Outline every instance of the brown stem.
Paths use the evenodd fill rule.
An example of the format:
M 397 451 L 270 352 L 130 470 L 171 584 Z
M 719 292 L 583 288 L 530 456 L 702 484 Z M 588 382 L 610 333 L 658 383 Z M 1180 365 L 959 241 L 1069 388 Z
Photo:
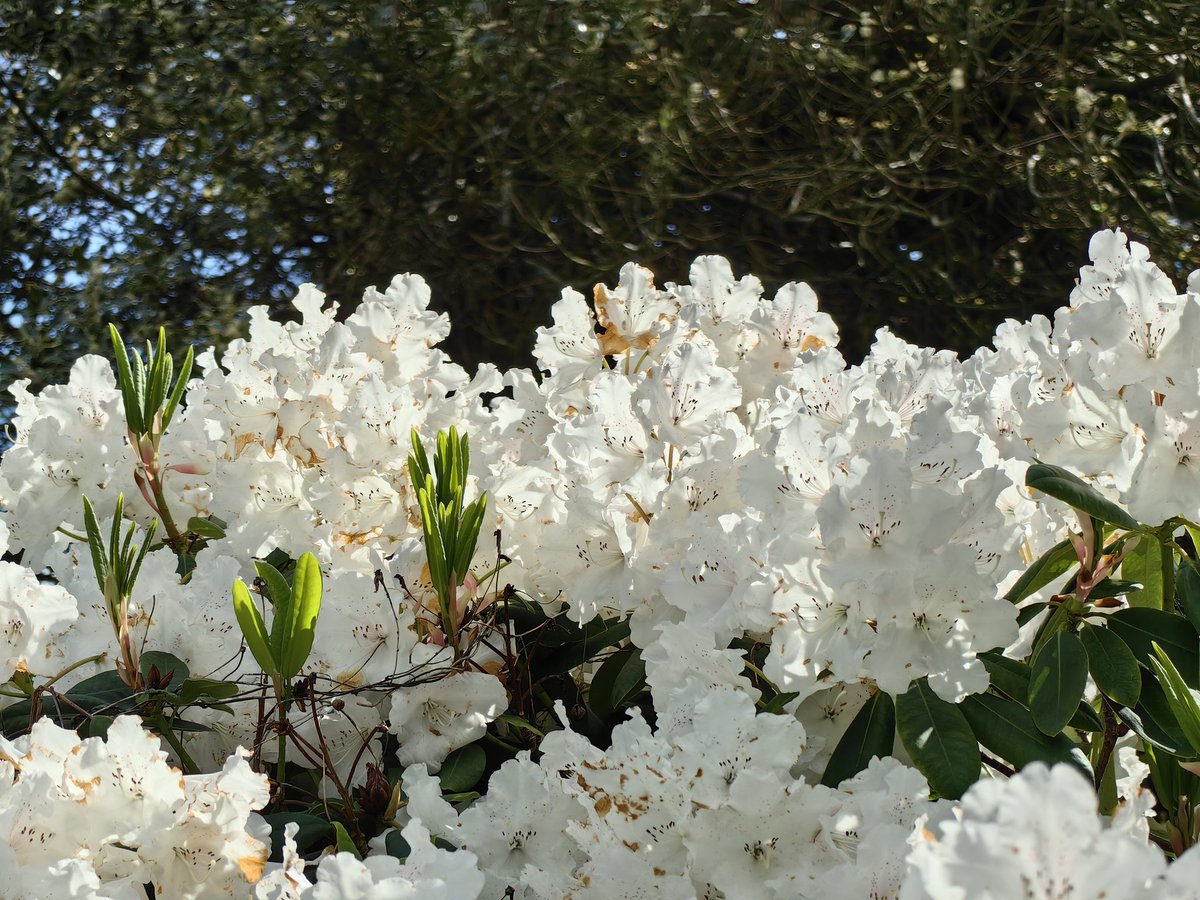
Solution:
M 1118 731 L 1120 723 L 1106 699 L 1101 703 L 1101 716 L 1104 727 L 1104 735 L 1094 771 L 1094 782 L 1098 792 L 1119 736 Z

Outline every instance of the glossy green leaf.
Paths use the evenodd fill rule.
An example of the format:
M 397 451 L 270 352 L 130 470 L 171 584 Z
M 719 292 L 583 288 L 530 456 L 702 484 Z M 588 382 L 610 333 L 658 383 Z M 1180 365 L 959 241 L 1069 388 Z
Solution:
M 639 693 L 645 687 L 646 681 L 645 665 L 637 648 L 629 647 L 609 655 L 601 664 L 592 678 L 588 692 L 588 704 L 597 715 L 603 717 L 611 715 Z
M 1089 670 L 1098 688 L 1118 706 L 1134 707 L 1140 697 L 1141 677 L 1137 661 L 1133 653 L 1120 637 L 1105 627 L 1085 623 L 1080 633 L 1080 638 L 1087 653 Z
M 1120 572 L 1122 580 L 1140 583 L 1142 589 L 1124 592 L 1126 599 L 1130 606 L 1164 609 L 1164 593 L 1163 570 L 1164 549 L 1161 542 L 1155 538 L 1148 535 L 1142 537 L 1121 563 Z
M 1153 657 L 1152 642 L 1158 642 L 1169 655 L 1187 684 L 1191 687 L 1200 687 L 1200 636 L 1188 620 L 1171 612 L 1147 608 L 1130 608 L 1117 611 L 1106 618 L 1107 627 L 1127 645 L 1142 666 L 1149 668 L 1149 660 Z
M 356 845 L 342 822 L 333 820 L 332 824 L 336 838 L 336 850 L 340 853 L 344 852 L 353 854 L 357 859 L 361 859 L 361 855 Z
M 1200 566 L 1194 560 L 1186 559 L 1177 567 L 1175 579 L 1176 599 L 1188 620 L 1194 628 L 1200 630 Z
M 249 649 L 263 671 L 271 675 L 278 674 L 279 669 L 272 655 L 269 639 L 263 619 L 252 599 L 249 590 L 239 578 L 233 584 L 233 602 L 236 619 Z
M 867 768 L 871 759 L 875 757 L 885 758 L 892 754 L 896 735 L 896 711 L 893 699 L 885 691 L 877 691 L 864 704 L 838 742 L 826 767 L 821 783 L 834 788 Z
M 188 704 L 200 701 L 223 700 L 229 699 L 241 692 L 241 686 L 236 683 L 214 679 L 198 678 L 187 678 L 178 689 L 179 702 L 183 704 Z
M 1057 466 L 1035 462 L 1026 472 L 1026 486 L 1042 492 L 1102 521 L 1130 531 L 1143 531 L 1143 526 L 1129 514 L 1100 494 L 1096 489 L 1068 470 Z
M 1086 686 L 1088 667 L 1087 655 L 1080 638 L 1071 631 L 1059 631 L 1044 644 L 1031 661 L 1031 676 L 1029 692 L 1029 706 L 1034 722 L 1044 734 L 1053 735 L 1060 733 L 1074 715 Z
M 1150 661 L 1150 665 L 1162 687 L 1172 714 L 1193 753 L 1200 754 L 1200 705 L 1195 694 L 1186 684 L 1170 658 L 1156 642 L 1152 647 L 1155 655 Z
M 535 661 L 536 670 L 541 678 L 566 673 L 595 657 L 600 651 L 620 643 L 630 636 L 628 620 L 605 619 L 598 616 L 581 626 L 564 618 L 556 620 L 554 629 L 546 629 L 541 641 L 542 645 Z
M 959 707 L 938 697 L 924 679 L 920 679 L 895 700 L 897 729 L 906 750 L 916 766 L 925 776 L 932 789 L 942 798 L 958 799 L 979 777 L 981 758 L 975 736 Z
M 1140 700 L 1136 709 L 1151 736 L 1161 745 L 1174 748 L 1172 752 L 1184 757 L 1190 755 L 1189 743 L 1173 713 L 1170 702 L 1163 687 L 1153 671 L 1148 668 L 1143 673 L 1143 682 Z
M 444 793 L 457 793 L 467 791 L 476 786 L 485 771 L 486 765 L 486 754 L 477 742 L 457 749 L 448 755 L 438 775 Z
M 267 813 L 263 817 L 271 827 L 272 846 L 271 861 L 281 862 L 284 843 L 285 828 L 288 823 L 295 823 L 298 827 L 294 840 L 298 853 L 303 854 L 316 847 L 319 842 L 328 840 L 334 828 L 328 820 L 308 813 L 298 812 Z
M 271 564 L 261 560 L 255 560 L 254 563 L 257 575 L 265 583 L 267 590 L 267 598 L 276 611 L 283 609 L 286 605 L 290 598 L 292 590 L 285 577 Z
M 1032 563 L 1005 595 L 1007 601 L 1015 604 L 1026 598 L 1069 571 L 1079 564 L 1074 548 L 1069 541 L 1063 540 Z
M 1091 768 L 1081 750 L 1063 734 L 1048 736 L 1037 727 L 1029 710 L 1012 700 L 989 693 L 967 696 L 959 705 L 980 744 L 1002 759 L 1021 768 L 1037 760 L 1052 765 L 1059 762 L 1067 762 L 1091 778 Z
M 187 520 L 186 531 L 206 540 L 222 540 L 226 535 L 225 529 L 211 519 L 194 516 Z
M 394 829 L 388 832 L 385 838 L 385 850 L 388 855 L 404 862 L 411 853 L 411 847 L 404 838 L 400 829 Z
M 297 675 L 307 660 L 313 644 L 322 600 L 322 577 L 318 561 L 311 552 L 306 552 L 297 561 L 288 602 L 283 609 L 276 607 L 271 636 L 273 648 L 277 657 L 280 674 L 287 680 Z

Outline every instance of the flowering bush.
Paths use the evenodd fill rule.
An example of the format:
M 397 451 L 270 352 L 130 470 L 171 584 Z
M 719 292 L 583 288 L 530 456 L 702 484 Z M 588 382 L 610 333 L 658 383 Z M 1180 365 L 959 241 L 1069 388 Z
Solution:
M 78 360 L 68 383 L 33 395 L 18 381 L 14 441 L 0 462 L 1 530 L 11 562 L 0 563 L 4 674 L 0 760 L 0 870 L 15 897 L 200 897 L 787 897 L 936 898 L 1033 896 L 1200 897 L 1195 876 L 1200 762 L 1200 442 L 1200 274 L 1179 294 L 1140 245 L 1101 231 L 1068 305 L 1051 321 L 1008 322 L 969 360 L 907 344 L 883 329 L 862 364 L 848 365 L 837 350 L 837 329 L 805 284 L 788 284 L 771 297 L 716 256 L 697 259 L 685 284 L 656 287 L 649 272 L 631 263 L 591 302 L 568 288 L 536 340 L 539 374 L 482 367 L 472 378 L 436 348 L 450 328 L 418 276 L 399 276 L 343 321 L 311 285 L 301 289 L 292 323 L 253 309 L 248 338 L 173 365 L 164 337 L 132 357 L 113 330 L 117 372 L 99 356 Z

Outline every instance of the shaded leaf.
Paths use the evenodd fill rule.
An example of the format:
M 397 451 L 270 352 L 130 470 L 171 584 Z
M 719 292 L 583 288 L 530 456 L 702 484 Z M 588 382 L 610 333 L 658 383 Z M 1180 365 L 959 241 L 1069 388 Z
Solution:
M 981 759 L 975 736 L 960 708 L 938 697 L 924 679 L 920 679 L 895 700 L 897 729 L 906 750 L 916 766 L 925 776 L 933 791 L 943 798 L 958 799 L 979 776 Z
M 1084 647 L 1078 636 L 1069 631 L 1059 631 L 1044 644 L 1032 660 L 1029 696 L 1029 706 L 1034 722 L 1043 733 L 1053 735 L 1060 733 L 1074 715 L 1082 697 L 1087 682 L 1088 660 Z
M 834 749 L 821 781 L 823 785 L 835 788 L 847 779 L 866 769 L 871 759 L 875 757 L 883 758 L 891 755 L 896 737 L 896 711 L 893 699 L 885 691 L 877 691 L 867 701 L 854 718 Z

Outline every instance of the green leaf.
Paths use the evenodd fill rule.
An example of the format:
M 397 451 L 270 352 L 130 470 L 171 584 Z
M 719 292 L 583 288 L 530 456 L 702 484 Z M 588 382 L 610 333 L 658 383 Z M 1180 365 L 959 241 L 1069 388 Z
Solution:
M 957 799 L 978 779 L 981 759 L 976 738 L 959 707 L 938 697 L 929 686 L 925 678 L 912 684 L 906 692 L 895 699 L 897 729 L 904 747 L 918 769 L 924 774 L 932 789 L 942 798 Z
M 1196 562 L 1185 558 L 1176 570 L 1176 598 L 1185 615 L 1194 628 L 1200 630 L 1200 567 Z
M 205 518 L 193 516 L 187 520 L 186 531 L 206 540 L 222 540 L 226 535 L 225 529 L 210 518 Z
M 519 716 L 510 713 L 506 713 L 497 717 L 496 721 L 501 722 L 516 730 L 528 732 L 538 737 L 544 737 L 545 733 Z
M 108 670 L 86 678 L 65 692 L 65 696 L 74 704 L 89 712 L 125 710 L 132 707 L 135 696 L 115 670 Z M 43 708 L 47 704 L 43 699 Z
M 1148 714 L 1144 715 L 1145 710 L 1138 711 L 1125 707 L 1116 710 L 1118 717 L 1124 722 L 1145 742 L 1177 756 L 1186 756 L 1184 748 L 1186 743 L 1182 735 L 1174 737 L 1157 725 Z
M 1027 663 L 1004 656 L 1000 650 L 991 650 L 978 656 L 988 672 L 992 686 L 1002 691 L 1011 698 L 1024 705 L 1028 703 L 1029 682 L 1032 674 L 1030 667 Z
M 286 824 L 295 822 L 298 826 L 294 841 L 298 852 L 303 854 L 314 848 L 319 842 L 328 840 L 333 828 L 328 820 L 308 813 L 296 812 L 265 814 L 263 817 L 271 827 L 272 850 L 270 860 L 276 862 L 281 862 L 284 842 Z
M 202 678 L 187 678 L 178 689 L 179 702 L 184 705 L 201 701 L 223 700 L 232 698 L 241 692 L 241 687 L 237 683 L 219 680 Z
M 1149 660 L 1153 657 L 1152 642 L 1158 642 L 1171 658 L 1187 684 L 1191 687 L 1200 687 L 1200 637 L 1187 619 L 1169 612 L 1142 607 L 1119 610 L 1106 618 L 1107 627 L 1127 645 L 1142 666 L 1149 668 Z
M 1064 540 L 1052 548 L 1031 564 L 1021 577 L 1005 595 L 1005 600 L 1014 604 L 1018 603 L 1078 565 L 1078 558 L 1070 541 Z
M 1155 657 L 1150 660 L 1150 664 L 1164 692 L 1172 714 L 1186 740 L 1194 754 L 1200 754 L 1200 703 L 1194 693 L 1187 686 L 1170 658 L 1155 641 L 1153 648 Z
M 866 769 L 871 759 L 875 757 L 884 758 L 891 755 L 896 737 L 896 710 L 892 698 L 885 691 L 877 691 L 866 702 L 854 718 L 834 749 L 821 781 L 823 785 L 834 788 Z
M 336 837 L 336 846 L 337 852 L 344 852 L 353 854 L 357 860 L 362 858 L 356 845 L 343 824 L 339 821 L 333 821 L 332 824 Z
M 114 720 L 115 716 L 105 715 L 93 715 L 85 721 L 79 729 L 79 734 L 81 738 L 96 738 L 107 739 L 109 729 Z
M 1088 659 L 1083 645 L 1078 636 L 1069 631 L 1059 631 L 1048 640 L 1035 655 L 1031 663 L 1029 706 L 1034 722 L 1044 734 L 1053 735 L 1060 733 L 1075 713 L 1086 686 Z
M 478 783 L 486 768 L 486 754 L 477 742 L 454 751 L 447 756 L 438 775 L 443 792 L 456 793 L 468 791 Z
M 630 632 L 628 620 L 607 620 L 598 616 L 580 627 L 562 617 L 554 621 L 554 625 L 545 629 L 534 668 L 540 678 L 566 673 L 592 659 L 603 650 L 628 638 Z
M 1190 756 L 1189 743 L 1173 713 L 1170 702 L 1163 687 L 1151 669 L 1144 672 L 1141 695 L 1136 710 L 1142 717 L 1145 728 L 1156 743 L 1173 747 L 1172 753 L 1182 756 Z
M 127 426 L 136 436 L 145 433 L 142 420 L 141 400 L 136 394 L 134 387 L 134 380 L 125 346 L 115 326 L 110 322 L 109 329 L 118 375 L 119 384 L 121 391 Z
M 411 853 L 411 848 L 403 836 L 399 828 L 390 830 L 385 838 L 385 850 L 388 855 L 404 862 Z
M 1038 490 L 1104 522 L 1112 524 L 1127 530 L 1141 532 L 1145 530 L 1139 522 L 1119 507 L 1101 495 L 1096 489 L 1068 470 L 1057 466 L 1036 462 L 1026 471 L 1026 487 Z
M 255 605 L 245 584 L 238 578 L 233 584 L 233 602 L 236 618 L 248 647 L 263 671 L 270 675 L 278 674 L 279 670 L 271 652 L 268 635 L 261 614 Z
M 279 570 L 269 563 L 261 560 L 255 560 L 254 563 L 257 575 L 265 584 L 267 588 L 267 598 L 277 612 L 285 607 L 291 596 L 292 588 Z
M 85 526 L 94 567 L 94 572 L 102 594 L 104 591 L 108 573 L 107 554 L 105 546 L 94 511 L 86 495 L 83 498 L 83 506 Z
M 967 696 L 959 705 L 978 741 L 994 754 L 1020 768 L 1038 760 L 1051 765 L 1058 762 L 1067 762 L 1079 769 L 1090 779 L 1092 775 L 1091 768 L 1081 750 L 1063 734 L 1048 736 L 1037 727 L 1029 710 L 1012 700 L 989 693 Z
M 1085 623 L 1079 635 L 1088 656 L 1088 667 L 1097 686 L 1103 694 L 1112 700 L 1115 706 L 1134 707 L 1140 697 L 1141 679 L 1137 661 L 1129 647 L 1114 633 L 1110 632 L 1107 628 Z
M 289 680 L 299 673 L 311 652 L 322 599 L 322 577 L 318 561 L 311 552 L 305 552 L 298 561 L 293 578 L 289 600 L 284 609 L 277 608 L 272 630 L 273 645 L 277 647 L 280 675 Z M 277 637 L 276 628 L 280 631 Z
M 588 704 L 597 715 L 605 718 L 621 708 L 640 692 L 646 686 L 646 669 L 639 650 L 633 647 L 628 647 L 612 654 L 600 665 L 593 677 L 588 692 Z
M 1121 578 L 1127 581 L 1141 583 L 1142 589 L 1126 592 L 1126 599 L 1130 606 L 1164 609 L 1163 559 L 1164 551 L 1163 544 L 1155 538 L 1148 536 L 1143 536 L 1125 558 L 1120 567 Z M 1093 592 L 1092 596 L 1098 596 Z
M 194 357 L 193 348 L 189 346 L 173 389 L 163 409 L 162 426 L 165 430 L 172 419 L 184 392 L 192 368 Z

